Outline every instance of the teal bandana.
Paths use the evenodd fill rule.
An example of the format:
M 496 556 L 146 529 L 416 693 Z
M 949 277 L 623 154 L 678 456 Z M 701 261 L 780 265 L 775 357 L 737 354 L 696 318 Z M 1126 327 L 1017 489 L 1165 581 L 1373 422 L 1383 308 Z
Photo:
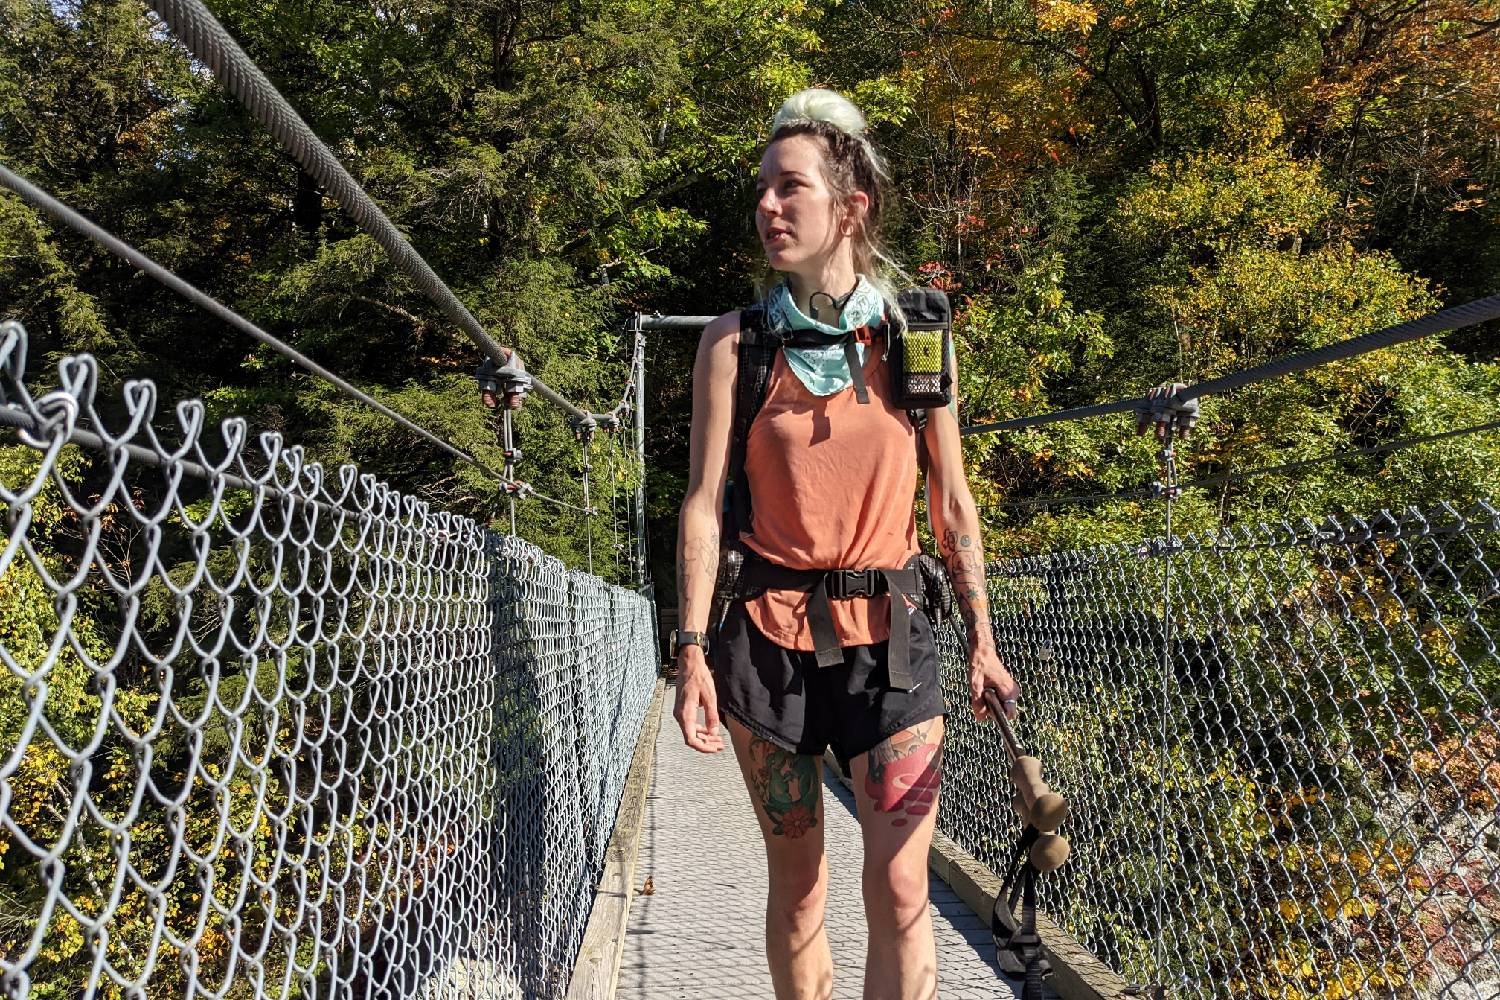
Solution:
M 812 394 L 818 396 L 832 395 L 850 386 L 852 380 L 841 342 L 848 332 L 864 326 L 876 326 L 883 317 L 884 301 L 877 289 L 861 274 L 843 309 L 837 327 L 809 318 L 799 309 L 786 282 L 780 282 L 771 290 L 766 302 L 768 325 L 773 329 L 814 330 L 829 337 L 829 346 L 783 348 L 789 368 Z M 855 344 L 861 363 L 865 360 L 866 344 Z

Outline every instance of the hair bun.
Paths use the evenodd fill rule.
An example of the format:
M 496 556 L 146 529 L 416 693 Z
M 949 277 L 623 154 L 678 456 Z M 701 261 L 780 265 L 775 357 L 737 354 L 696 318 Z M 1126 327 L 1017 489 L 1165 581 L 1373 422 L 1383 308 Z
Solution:
M 784 126 L 804 121 L 825 122 L 852 136 L 862 136 L 866 126 L 865 118 L 856 106 L 842 95 L 824 88 L 809 88 L 798 92 L 786 99 L 773 120 L 771 131 L 773 135 Z

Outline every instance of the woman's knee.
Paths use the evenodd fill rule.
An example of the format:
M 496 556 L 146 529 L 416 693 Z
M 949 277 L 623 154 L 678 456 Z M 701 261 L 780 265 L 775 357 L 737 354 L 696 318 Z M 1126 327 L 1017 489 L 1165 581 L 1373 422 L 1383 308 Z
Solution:
M 821 849 L 815 853 L 807 850 L 775 850 L 768 850 L 768 864 L 771 904 L 784 918 L 793 919 L 815 916 L 821 917 L 827 894 L 827 869 Z
M 893 859 L 881 862 L 867 862 L 863 875 L 864 890 L 868 907 L 893 915 L 898 925 L 905 926 L 927 910 L 929 899 L 928 873 L 925 856 L 918 862 L 904 858 Z

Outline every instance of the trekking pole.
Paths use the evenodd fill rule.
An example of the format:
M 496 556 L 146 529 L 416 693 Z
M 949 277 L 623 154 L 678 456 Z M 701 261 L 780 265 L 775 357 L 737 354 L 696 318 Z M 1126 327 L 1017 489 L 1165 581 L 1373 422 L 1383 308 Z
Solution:
M 1071 850 L 1068 841 L 1054 831 L 1068 817 L 1068 802 L 1048 787 L 1042 777 L 1040 760 L 1025 753 L 1010 724 L 998 693 L 986 688 L 982 694 L 986 705 L 998 724 L 1010 765 L 1010 775 L 1016 790 L 1012 801 L 1023 827 L 1011 853 L 1008 869 L 997 894 L 991 916 L 991 930 L 996 949 L 997 963 L 1006 974 L 1023 976 L 1022 1000 L 1044 1000 L 1044 978 L 1052 969 L 1043 954 L 1042 942 L 1036 928 L 1039 874 L 1060 868 Z
M 1066 799 L 1051 790 L 1042 777 L 1041 764 L 1036 757 L 1025 754 L 1011 727 L 997 693 L 987 688 L 983 693 L 985 703 L 1000 727 L 1002 737 L 1011 765 L 1011 777 L 1016 789 L 1012 804 L 1023 825 L 1035 827 L 1039 835 L 1029 852 L 1031 863 L 1040 871 L 1054 871 L 1063 864 L 1071 850 L 1067 840 L 1055 832 L 1068 816 L 1069 808 Z

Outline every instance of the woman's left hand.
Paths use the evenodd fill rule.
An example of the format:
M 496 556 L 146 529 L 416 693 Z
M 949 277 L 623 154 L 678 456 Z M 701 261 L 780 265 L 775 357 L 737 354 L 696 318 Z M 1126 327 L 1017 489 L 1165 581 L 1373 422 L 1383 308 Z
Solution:
M 1011 702 L 1003 706 L 1007 719 L 1015 719 L 1017 712 L 1015 701 L 1020 696 L 1020 688 L 1008 670 L 1003 666 L 996 650 L 992 646 L 973 650 L 969 655 L 969 681 L 971 697 L 971 708 L 977 720 L 986 721 L 991 714 L 982 697 L 983 689 L 990 688 L 997 692 L 1002 702 Z

